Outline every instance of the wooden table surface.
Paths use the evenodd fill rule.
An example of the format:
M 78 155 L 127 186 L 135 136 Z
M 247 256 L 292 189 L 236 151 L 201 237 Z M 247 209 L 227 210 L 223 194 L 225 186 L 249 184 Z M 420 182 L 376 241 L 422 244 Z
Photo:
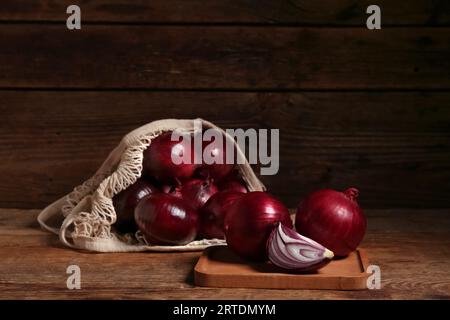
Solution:
M 368 210 L 366 214 L 369 222 L 368 232 L 362 246 L 367 250 L 371 265 L 375 264 L 381 267 L 382 286 L 381 290 L 352 291 L 229 289 L 200 288 L 193 285 L 193 268 L 201 253 L 141 253 L 101 254 L 76 251 L 63 247 L 56 236 L 40 229 L 36 221 L 37 210 L 0 209 L 0 299 L 93 299 L 97 298 L 136 299 L 450 299 L 450 210 Z M 81 269 L 81 290 L 68 290 L 66 286 L 66 267 L 73 264 L 79 265 Z

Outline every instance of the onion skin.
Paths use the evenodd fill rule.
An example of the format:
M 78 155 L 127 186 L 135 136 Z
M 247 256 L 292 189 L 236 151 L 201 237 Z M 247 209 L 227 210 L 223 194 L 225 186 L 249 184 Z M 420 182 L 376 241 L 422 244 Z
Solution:
M 272 196 L 265 192 L 251 192 L 245 194 L 235 201 L 228 210 L 224 222 L 224 228 L 227 244 L 232 251 L 243 258 L 256 261 L 268 261 L 266 246 L 267 241 L 272 231 L 277 225 L 280 222 L 289 228 L 293 227 L 288 210 L 283 204 Z
M 292 272 L 310 272 L 318 270 L 328 264 L 334 256 L 333 252 L 316 242 L 295 232 L 295 231 L 280 224 L 273 230 L 267 244 L 267 248 L 269 260 L 275 265 L 285 270 Z
M 194 164 L 194 144 L 184 143 L 182 139 L 180 142 L 171 140 L 171 132 L 166 132 L 152 140 L 150 145 L 143 153 L 143 172 L 145 175 L 153 177 L 162 182 L 169 183 L 184 181 L 192 177 L 195 171 L 199 166 L 198 164 Z M 172 160 L 172 152 L 180 156 L 187 153 L 190 155 L 190 163 L 186 164 L 175 164 Z
M 180 189 L 182 187 L 170 185 L 162 185 L 161 187 L 161 191 L 166 194 L 180 198 L 182 198 L 182 195 Z
M 202 208 L 200 212 L 200 233 L 201 237 L 206 238 L 212 238 L 223 239 L 225 238 L 224 229 L 224 219 L 226 215 L 228 210 L 233 203 L 243 195 L 243 193 L 231 191 L 220 191 L 212 196 L 206 203 Z
M 334 252 L 335 256 L 344 257 L 356 249 L 363 239 L 366 229 L 366 220 L 356 200 L 358 194 L 358 190 L 354 188 L 350 188 L 343 192 L 327 189 L 317 191 L 310 194 L 302 201 L 298 207 L 295 222 L 296 229 L 299 233 L 316 241 Z
M 192 179 L 183 184 L 179 192 L 184 200 L 185 200 L 196 210 L 200 209 L 209 199 L 212 196 L 219 191 L 217 187 L 208 179 L 206 180 L 196 179 Z M 175 196 L 178 193 L 175 191 Z
M 224 191 L 234 191 L 238 192 L 247 193 L 248 191 L 246 184 L 243 180 L 239 170 L 236 169 L 231 172 L 224 178 L 218 181 L 217 184 L 219 190 Z
M 159 191 L 155 186 L 144 179 L 140 177 L 136 182 L 131 185 L 126 189 L 117 194 L 113 198 L 113 203 L 116 213 L 117 219 L 114 225 L 118 231 L 123 233 L 134 232 L 138 229 L 134 219 L 134 211 L 140 200 L 145 197 L 151 194 L 158 193 Z
M 146 197 L 140 201 L 135 210 L 135 219 L 140 231 L 144 234 L 146 240 L 153 244 L 158 244 L 181 245 L 186 244 L 194 240 L 198 231 L 198 213 L 188 205 L 185 200 L 166 194 L 160 193 Z
M 232 191 L 242 193 L 247 193 L 248 191 L 244 183 L 239 180 L 228 180 L 219 184 L 219 189 L 222 191 Z
M 215 159 L 220 158 L 222 163 L 215 163 L 209 164 L 203 163 L 201 169 L 202 172 L 207 172 L 202 174 L 207 176 L 215 181 L 218 181 L 224 178 L 231 173 L 234 167 L 234 164 L 226 164 L 226 141 L 225 137 L 221 134 L 221 139 L 217 141 L 214 138 L 213 141 L 203 141 L 203 151 L 202 149 L 203 157 L 203 162 L 205 155 L 205 148 L 208 147 L 208 151 L 212 151 L 209 155 Z

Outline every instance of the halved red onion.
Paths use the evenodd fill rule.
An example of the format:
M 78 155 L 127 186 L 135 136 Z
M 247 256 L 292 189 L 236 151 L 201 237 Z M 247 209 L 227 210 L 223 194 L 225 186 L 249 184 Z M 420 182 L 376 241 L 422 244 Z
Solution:
M 267 244 L 267 248 L 269 260 L 275 265 L 287 270 L 301 272 L 317 270 L 330 262 L 334 255 L 333 252 L 316 242 L 299 234 L 293 230 L 280 223 L 272 232 Z

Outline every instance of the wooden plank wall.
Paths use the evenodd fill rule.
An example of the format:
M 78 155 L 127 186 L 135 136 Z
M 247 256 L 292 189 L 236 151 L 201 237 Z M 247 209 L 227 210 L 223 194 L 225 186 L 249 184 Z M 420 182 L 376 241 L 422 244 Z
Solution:
M 310 1 L 290 0 L 209 0 L 145 0 L 133 1 L 119 0 L 77 1 L 82 11 L 82 31 L 70 31 L 65 28 L 66 9 L 73 1 L 23 0 L 3 0 L 0 7 L 0 207 L 40 208 L 66 193 L 93 173 L 109 152 L 129 130 L 155 119 L 204 117 L 226 128 L 281 128 L 281 172 L 276 176 L 262 177 L 267 186 L 290 206 L 295 206 L 305 192 L 321 187 L 342 188 L 356 185 L 361 191 L 361 203 L 368 208 L 405 207 L 450 207 L 450 2 L 417 0 L 377 1 L 382 11 L 383 30 L 371 31 L 365 28 L 366 10 L 371 1 L 343 0 Z

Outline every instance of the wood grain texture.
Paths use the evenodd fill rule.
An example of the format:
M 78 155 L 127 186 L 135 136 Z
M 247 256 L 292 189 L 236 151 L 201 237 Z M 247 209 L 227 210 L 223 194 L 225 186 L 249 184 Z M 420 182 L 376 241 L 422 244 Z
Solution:
M 362 246 L 371 252 L 370 263 L 381 266 L 382 290 L 351 291 L 285 290 L 231 289 L 198 288 L 193 286 L 193 268 L 201 253 L 163 253 L 95 254 L 70 250 L 61 246 L 56 236 L 40 230 L 36 222 L 37 210 L 25 210 L 0 209 L 0 299 L 109 299 L 113 298 L 134 299 L 397 299 L 450 299 L 450 272 L 448 268 L 450 261 L 450 210 L 368 210 L 366 214 L 368 218 L 368 232 Z M 79 265 L 82 273 L 81 290 L 66 290 L 66 267 L 71 264 Z
M 197 286 L 219 288 L 248 288 L 271 289 L 309 289 L 332 290 L 367 290 L 367 280 L 369 275 L 366 271 L 369 265 L 368 259 L 365 250 L 359 249 L 351 253 L 346 257 L 341 259 L 332 261 L 316 272 L 305 273 L 300 276 L 294 272 L 288 273 L 275 265 L 264 262 L 250 262 L 234 254 L 226 245 L 207 248 L 199 259 L 194 269 L 194 282 Z
M 120 26 L 107 26 L 93 25 L 87 26 L 80 32 L 70 32 L 63 25 L 3 25 L 0 30 L 0 88 L 101 88 L 222 89 L 247 89 L 251 90 L 276 89 L 282 90 L 291 89 L 450 89 L 450 55 L 449 28 L 394 28 L 375 32 L 362 28 L 210 27 L 194 26 L 190 27 Z
M 225 128 L 280 128 L 280 171 L 276 176 L 262 176 L 267 188 L 293 208 L 307 192 L 324 187 L 343 189 L 350 186 L 357 186 L 361 192 L 360 201 L 364 208 L 403 207 L 449 207 L 450 175 L 450 93 L 338 92 L 273 93 L 235 92 L 94 92 L 0 91 L 0 174 L 0 204 L 4 207 L 36 208 L 44 206 L 55 200 L 92 175 L 108 154 L 126 133 L 150 121 L 163 118 L 205 118 Z
M 314 25 L 364 25 L 367 17 L 365 8 L 374 3 L 368 0 L 328 0 L 312 1 L 296 0 L 292 1 L 286 0 L 210 0 L 206 1 L 196 0 L 137 0 L 133 1 L 121 0 L 79 0 L 75 3 L 81 7 L 83 22 L 169 23 L 258 23 L 279 24 L 292 23 Z M 412 0 L 379 0 L 375 3 L 381 7 L 383 25 L 423 25 L 430 26 L 450 25 L 450 7 L 448 1 Z M 66 9 L 74 1 L 66 0 L 55 1 L 41 0 L 3 0 L 0 12 L 0 20 L 17 21 L 63 21 L 67 18 Z

